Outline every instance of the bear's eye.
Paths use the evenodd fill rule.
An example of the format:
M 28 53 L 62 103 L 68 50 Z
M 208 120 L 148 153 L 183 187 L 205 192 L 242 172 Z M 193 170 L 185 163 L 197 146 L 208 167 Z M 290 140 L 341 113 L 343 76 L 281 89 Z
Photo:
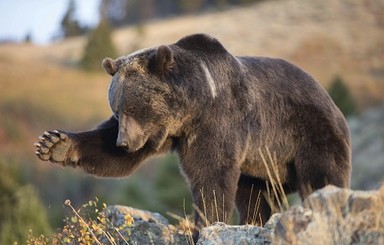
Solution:
M 126 107 L 125 113 L 129 114 L 133 114 L 134 110 L 133 107 L 128 107 L 127 109 Z

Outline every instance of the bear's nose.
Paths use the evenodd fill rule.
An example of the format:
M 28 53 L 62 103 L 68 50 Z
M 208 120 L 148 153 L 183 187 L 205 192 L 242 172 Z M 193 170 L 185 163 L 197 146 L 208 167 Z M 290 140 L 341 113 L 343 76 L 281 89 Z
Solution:
M 124 148 L 128 147 L 128 141 L 125 139 L 121 137 L 118 137 L 116 142 L 116 146 L 119 147 L 124 147 Z
M 116 146 L 118 147 L 127 148 L 129 144 L 126 130 L 124 126 L 120 126 L 119 129 L 119 130 L 116 141 Z
M 128 145 L 127 141 L 120 141 L 122 142 L 117 142 L 116 145 L 118 147 L 127 147 Z

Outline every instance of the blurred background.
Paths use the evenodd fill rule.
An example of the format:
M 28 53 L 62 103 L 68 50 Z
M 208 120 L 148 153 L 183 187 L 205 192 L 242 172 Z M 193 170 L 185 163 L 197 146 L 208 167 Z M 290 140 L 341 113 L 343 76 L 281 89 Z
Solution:
M 348 119 L 352 136 L 353 152 L 352 189 L 376 189 L 383 180 L 384 172 L 384 0 L 207 0 L 58 0 L 0 0 L 0 106 L 0 244 L 24 243 L 30 229 L 35 234 L 50 234 L 62 226 L 66 211 L 63 203 L 68 198 L 76 208 L 96 197 L 108 204 L 121 204 L 159 212 L 167 216 L 167 212 L 182 216 L 191 212 L 191 200 L 187 185 L 179 173 L 176 155 L 170 155 L 149 161 L 130 177 L 119 179 L 102 179 L 89 176 L 77 169 L 66 169 L 36 160 L 33 144 L 44 130 L 58 129 L 77 131 L 91 128 L 111 115 L 107 95 L 110 78 L 101 68 L 101 60 L 106 56 L 114 58 L 142 48 L 171 43 L 188 34 L 204 32 L 218 38 L 231 53 L 237 55 L 268 56 L 284 58 L 296 64 L 314 76 L 329 92 Z

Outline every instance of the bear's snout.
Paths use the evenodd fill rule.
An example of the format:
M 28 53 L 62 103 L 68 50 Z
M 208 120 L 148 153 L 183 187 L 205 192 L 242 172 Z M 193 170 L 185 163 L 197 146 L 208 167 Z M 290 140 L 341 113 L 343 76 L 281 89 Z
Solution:
M 116 146 L 119 147 L 123 148 L 129 152 L 135 152 L 143 147 L 146 142 L 146 138 L 142 129 L 138 122 L 131 117 L 127 117 L 124 115 L 119 118 L 119 129 L 117 138 L 116 142 Z

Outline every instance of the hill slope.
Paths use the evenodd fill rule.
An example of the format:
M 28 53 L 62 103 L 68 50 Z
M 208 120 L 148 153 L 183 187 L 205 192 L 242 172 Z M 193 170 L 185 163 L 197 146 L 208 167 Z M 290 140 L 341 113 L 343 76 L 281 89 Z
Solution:
M 171 43 L 188 34 L 202 32 L 210 34 L 218 38 L 230 52 L 236 55 L 273 56 L 285 58 L 299 65 L 310 73 L 326 87 L 335 75 L 341 75 L 352 89 L 354 95 L 359 98 L 359 105 L 363 108 L 384 99 L 384 14 L 384 1 L 380 0 L 365 1 L 357 0 L 315 0 L 309 1 L 295 0 L 269 1 L 240 8 L 228 9 L 222 12 L 206 13 L 194 16 L 178 17 L 173 19 L 153 21 L 146 24 L 139 29 L 135 26 L 116 30 L 113 37 L 122 55 L 141 48 Z M 82 53 L 85 42 L 85 37 L 67 40 L 44 47 L 22 46 L 0 46 L 0 56 L 10 56 L 17 60 L 40 60 L 51 63 L 66 64 L 77 62 Z
M 296 0 L 286 1 L 268 1 L 242 8 L 232 9 L 222 12 L 187 17 L 152 23 L 144 27 L 144 37 L 138 42 L 136 30 L 132 28 L 116 31 L 115 40 L 121 50 L 127 52 L 132 47 L 138 46 L 140 48 L 174 42 L 183 36 L 191 33 L 202 32 L 208 33 L 218 38 L 230 52 L 236 55 L 273 56 L 285 58 L 297 64 L 309 72 L 326 87 L 335 75 L 339 75 L 343 77 L 352 89 L 354 94 L 361 99 L 359 104 L 363 106 L 384 99 L 384 26 L 384 1 L 378 0 L 369 1 L 351 0 L 314 0 L 310 1 Z

